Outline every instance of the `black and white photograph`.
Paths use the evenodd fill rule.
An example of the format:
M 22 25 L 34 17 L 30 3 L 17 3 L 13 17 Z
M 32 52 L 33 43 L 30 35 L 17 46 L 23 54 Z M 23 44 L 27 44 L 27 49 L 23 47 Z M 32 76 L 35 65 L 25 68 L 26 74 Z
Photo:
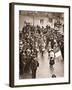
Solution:
M 65 84 L 69 84 L 70 82 L 70 8 L 69 6 L 55 5 L 34 4 L 16 3 L 11 3 L 10 6 L 10 85 L 11 87 L 20 86 L 29 86 L 48 85 Z
M 19 11 L 19 57 L 20 63 L 19 61 L 20 66 L 19 71 L 20 69 L 19 73 L 20 77 L 19 77 L 20 79 L 41 78 L 51 78 L 64 77 L 64 13 L 45 12 L 31 11 Z

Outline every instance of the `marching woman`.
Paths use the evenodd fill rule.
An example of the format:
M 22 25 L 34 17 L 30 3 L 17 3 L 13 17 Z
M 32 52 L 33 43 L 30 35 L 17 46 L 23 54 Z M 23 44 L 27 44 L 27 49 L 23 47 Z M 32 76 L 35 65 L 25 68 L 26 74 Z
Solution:
M 50 54 L 50 63 L 49 61 L 50 67 L 50 73 L 53 74 L 54 73 L 54 69 L 53 65 L 55 64 L 55 54 L 53 50 L 54 49 L 51 49 Z
M 50 54 L 50 62 L 49 63 L 52 68 L 55 63 L 55 59 L 54 61 L 55 57 L 55 54 L 53 50 L 54 49 L 51 49 Z

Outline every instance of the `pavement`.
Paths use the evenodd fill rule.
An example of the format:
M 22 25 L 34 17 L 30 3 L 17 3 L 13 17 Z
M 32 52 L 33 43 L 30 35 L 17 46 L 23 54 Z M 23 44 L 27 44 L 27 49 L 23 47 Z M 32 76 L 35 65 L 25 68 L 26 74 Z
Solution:
M 39 62 L 39 67 L 37 68 L 36 77 L 37 78 L 51 78 L 53 73 L 54 74 L 57 76 L 55 77 L 63 77 L 64 75 L 64 62 L 61 55 L 55 58 L 55 63 L 53 67 L 54 68 L 50 67 L 49 63 L 49 59 L 50 60 L 48 56 L 48 52 L 46 50 L 44 54 L 43 56 L 43 58 L 39 52 L 38 60 Z M 60 52 L 60 51 L 59 50 L 59 52 Z

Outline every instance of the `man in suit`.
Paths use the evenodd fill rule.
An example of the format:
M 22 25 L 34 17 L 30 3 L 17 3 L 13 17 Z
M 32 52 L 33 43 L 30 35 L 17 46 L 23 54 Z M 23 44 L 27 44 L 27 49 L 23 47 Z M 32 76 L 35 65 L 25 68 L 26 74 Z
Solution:
M 33 58 L 32 61 L 31 65 L 32 71 L 32 78 L 36 78 L 36 72 L 37 68 L 39 65 L 38 60 L 37 62 L 36 58 Z

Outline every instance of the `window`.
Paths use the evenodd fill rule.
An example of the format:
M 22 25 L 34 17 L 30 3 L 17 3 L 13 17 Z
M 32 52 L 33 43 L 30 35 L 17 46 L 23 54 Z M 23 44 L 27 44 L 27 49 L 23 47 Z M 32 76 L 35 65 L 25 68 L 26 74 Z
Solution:
M 40 19 L 40 24 L 43 24 L 44 23 L 44 19 Z

